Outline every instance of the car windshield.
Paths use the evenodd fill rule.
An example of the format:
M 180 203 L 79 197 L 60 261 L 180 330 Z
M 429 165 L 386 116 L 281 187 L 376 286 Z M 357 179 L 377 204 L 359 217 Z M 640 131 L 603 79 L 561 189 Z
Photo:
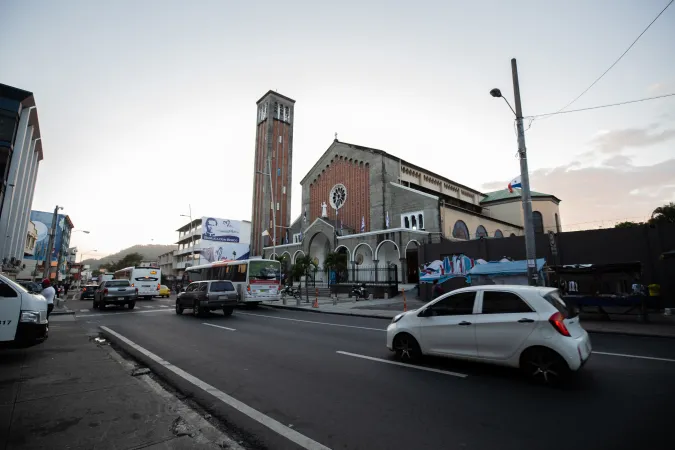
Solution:
M 219 292 L 234 291 L 234 287 L 231 282 L 223 281 L 217 281 L 211 283 L 210 291 L 213 292 Z
M 280 280 L 281 266 L 279 261 L 251 260 L 249 264 L 249 280 Z
M 568 308 L 561 296 L 559 291 L 555 290 L 545 295 L 544 298 L 552 305 L 562 314 L 564 318 L 573 318 L 575 315 L 574 308 Z
M 6 284 L 21 292 L 29 292 L 25 287 L 18 283 L 8 278 L 1 276 L 0 277 L 0 282 L 4 282 Z
M 106 282 L 106 287 L 129 287 L 130 285 L 128 280 L 113 280 L 115 281 L 110 281 Z

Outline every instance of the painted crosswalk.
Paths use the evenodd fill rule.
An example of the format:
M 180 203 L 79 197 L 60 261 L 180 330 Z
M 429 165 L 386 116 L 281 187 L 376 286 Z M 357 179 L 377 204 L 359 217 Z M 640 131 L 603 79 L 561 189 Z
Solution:
M 127 312 L 145 312 L 147 311 L 138 311 L 139 309 L 143 309 L 148 310 L 147 312 L 152 312 L 152 310 L 159 311 L 165 311 L 170 308 L 173 308 L 173 306 L 164 304 L 144 305 L 137 305 L 136 310 Z M 79 309 L 75 310 L 79 313 L 83 314 L 88 315 L 99 312 L 99 310 L 92 308 L 87 309 L 83 308 Z M 111 307 L 111 310 L 116 309 Z

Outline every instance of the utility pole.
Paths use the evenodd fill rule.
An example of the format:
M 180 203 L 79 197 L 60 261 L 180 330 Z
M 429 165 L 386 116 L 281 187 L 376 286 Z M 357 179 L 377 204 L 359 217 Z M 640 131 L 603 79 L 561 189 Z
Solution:
M 191 240 L 191 267 L 195 265 L 194 258 L 194 233 L 192 229 L 192 221 L 191 208 L 191 204 L 189 204 L 189 211 L 190 229 L 191 235 L 192 233 Z M 202 224 L 203 228 L 206 224 Z
M 534 231 L 531 196 L 525 139 L 521 101 L 516 59 L 512 58 L 511 63 L 516 113 L 516 120 L 518 143 L 518 151 L 520 162 L 521 179 L 522 187 L 521 191 L 523 212 L 524 216 L 524 225 L 526 254 L 528 281 L 529 285 L 533 286 L 537 286 L 536 255 L 536 244 Z
M 58 211 L 64 208 L 56 205 L 53 216 L 51 227 L 49 231 L 49 237 L 48 246 L 45 252 L 45 266 L 43 274 L 43 279 L 50 279 L 51 261 L 51 256 L 55 240 L 56 227 L 58 219 Z M 57 275 L 58 273 L 58 265 L 57 267 Z

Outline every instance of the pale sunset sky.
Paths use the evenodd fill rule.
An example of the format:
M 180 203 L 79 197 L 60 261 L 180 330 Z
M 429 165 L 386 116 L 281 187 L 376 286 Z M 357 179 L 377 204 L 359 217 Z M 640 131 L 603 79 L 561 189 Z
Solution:
M 503 188 L 519 171 L 512 114 L 504 102 L 488 95 L 496 86 L 513 102 L 510 58 L 518 59 L 524 115 L 555 112 L 579 94 L 608 68 L 667 4 L 669 0 L 415 1 L 212 1 L 118 0 L 111 2 L 79 0 L 5 0 L 0 3 L 0 82 L 35 93 L 44 149 L 32 208 L 47 211 L 61 204 L 76 226 L 92 234 L 75 233 L 72 243 L 84 252 L 96 248 L 100 257 L 135 244 L 174 243 L 190 204 L 194 214 L 250 221 L 257 99 L 270 89 L 295 99 L 293 185 L 293 216 L 300 214 L 300 180 L 332 142 L 335 131 L 341 141 L 377 148 L 484 192 Z M 533 189 L 560 197 L 563 230 L 611 226 L 616 220 L 644 220 L 654 208 L 675 199 L 675 97 L 624 106 L 567 114 L 533 122 L 526 135 Z M 675 93 L 675 9 L 673 5 L 654 23 L 625 57 L 569 110 Z

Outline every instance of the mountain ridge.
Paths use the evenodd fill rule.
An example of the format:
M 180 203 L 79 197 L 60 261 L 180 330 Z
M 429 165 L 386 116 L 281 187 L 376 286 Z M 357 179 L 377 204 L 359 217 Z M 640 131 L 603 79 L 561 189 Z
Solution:
M 89 258 L 82 261 L 82 264 L 86 264 L 90 265 L 92 269 L 98 269 L 101 265 L 120 260 L 125 256 L 131 253 L 138 253 L 143 255 L 143 260 L 150 261 L 156 261 L 160 255 L 176 249 L 177 245 L 162 245 L 158 244 L 140 245 L 140 244 L 129 247 L 118 252 L 98 259 L 93 258 Z

